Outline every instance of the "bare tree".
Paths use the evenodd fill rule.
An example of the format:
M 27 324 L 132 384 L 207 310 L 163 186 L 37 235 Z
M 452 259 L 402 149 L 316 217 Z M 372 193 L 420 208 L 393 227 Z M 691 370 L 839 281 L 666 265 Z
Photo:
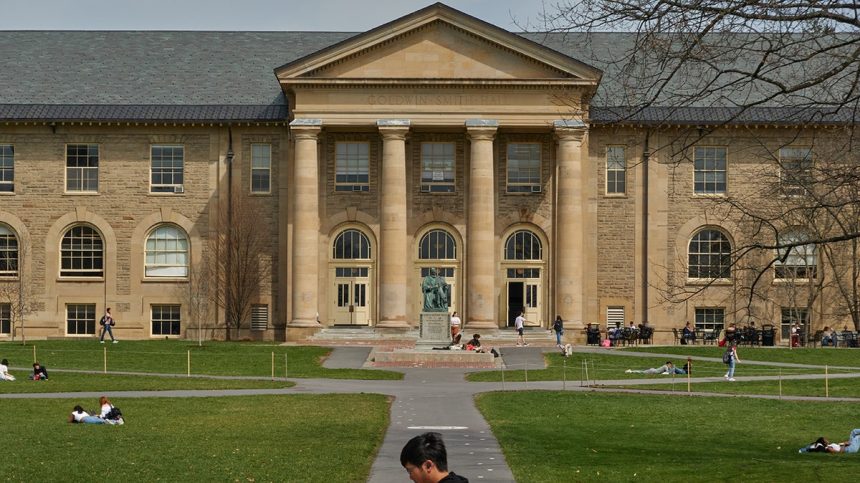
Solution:
M 0 280 L 0 305 L 7 305 L 9 318 L 11 334 L 13 342 L 20 335 L 22 345 L 25 343 L 25 324 L 26 316 L 36 310 L 35 301 L 32 292 L 32 284 L 28 283 L 22 260 L 26 260 L 28 247 L 18 246 L 18 260 L 6 260 L 13 263 L 12 268 L 17 271 L 17 279 L 4 282 Z
M 212 262 L 214 278 L 217 283 L 213 291 L 215 303 L 225 311 L 226 335 L 227 340 L 231 340 L 231 330 L 240 328 L 243 322 L 249 319 L 253 303 L 264 288 L 269 287 L 272 262 L 272 256 L 267 250 L 271 249 L 271 240 L 270 225 L 260 218 L 259 211 L 252 201 L 238 195 L 233 197 L 231 204 L 232 209 L 226 209 L 220 215 L 219 225 L 224 228 L 219 230 L 215 240 L 218 255 Z
M 606 72 L 590 104 L 589 122 L 606 125 L 621 123 L 638 126 L 643 139 L 641 160 L 657 159 L 671 173 L 678 171 L 688 174 L 694 162 L 693 147 L 709 137 L 720 136 L 760 141 L 741 155 L 746 161 L 744 176 L 755 180 L 712 200 L 707 210 L 714 222 L 729 223 L 738 230 L 730 255 L 732 294 L 740 294 L 747 301 L 741 305 L 752 315 L 755 306 L 776 296 L 788 297 L 803 308 L 826 295 L 831 315 L 847 315 L 860 330 L 857 242 L 860 237 L 857 208 L 860 199 L 860 158 L 857 153 L 857 121 L 860 117 L 860 5 L 836 0 L 765 1 L 727 0 L 564 0 L 545 10 L 541 17 L 546 35 L 535 40 L 583 53 L 583 59 Z M 662 284 L 666 301 L 679 302 L 698 296 L 724 280 L 721 276 L 707 277 L 704 283 L 688 285 L 687 260 L 668 268 Z M 802 268 L 795 262 L 814 247 L 817 266 Z M 761 282 L 777 270 L 785 283 L 775 286 Z M 789 151 L 800 142 L 811 147 L 808 158 Z M 767 135 L 756 129 L 757 124 L 770 127 Z M 726 126 L 732 126 L 733 134 L 726 134 Z M 802 231 L 804 237 L 788 236 Z M 676 189 L 674 176 L 669 190 Z
M 199 262 L 190 264 L 187 283 L 176 286 L 177 294 L 181 299 L 191 323 L 195 330 L 198 345 L 202 345 L 204 333 L 204 324 L 209 318 L 211 314 L 211 302 L 214 298 L 212 279 L 214 271 L 209 253 L 205 250 Z

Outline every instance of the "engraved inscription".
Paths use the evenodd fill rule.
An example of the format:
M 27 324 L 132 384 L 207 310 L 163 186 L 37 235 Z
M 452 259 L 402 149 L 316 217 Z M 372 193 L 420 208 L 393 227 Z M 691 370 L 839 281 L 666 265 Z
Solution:
M 403 95 L 397 94 L 395 95 L 372 95 L 368 96 L 367 101 L 370 105 L 408 105 L 412 106 L 433 105 L 502 105 L 502 96 L 489 94 L 485 95 L 461 94 L 425 94 Z

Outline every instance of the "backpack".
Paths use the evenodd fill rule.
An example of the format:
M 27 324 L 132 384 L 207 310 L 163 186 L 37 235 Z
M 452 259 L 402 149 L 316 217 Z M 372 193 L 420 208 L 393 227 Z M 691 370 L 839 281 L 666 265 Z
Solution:
M 729 349 L 725 351 L 722 357 L 722 361 L 726 364 L 730 364 L 733 357 L 733 352 L 731 348 L 729 348 Z
M 105 419 L 114 420 L 122 419 L 123 415 L 120 409 L 116 407 L 111 407 L 111 409 L 107 414 L 105 418 Z

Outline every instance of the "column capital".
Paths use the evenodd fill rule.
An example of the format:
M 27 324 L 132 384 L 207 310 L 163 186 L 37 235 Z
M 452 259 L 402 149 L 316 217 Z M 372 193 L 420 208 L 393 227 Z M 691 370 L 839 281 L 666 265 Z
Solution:
M 322 126 L 322 119 L 294 119 L 290 124 L 290 130 L 293 136 L 298 139 L 312 139 L 316 140 Z
M 587 126 L 583 121 L 577 120 L 556 120 L 553 124 L 556 136 L 561 140 L 567 141 L 580 142 L 583 140 L 587 130 Z
M 410 121 L 405 119 L 386 119 L 382 120 L 377 120 L 377 127 L 384 140 L 404 140 L 410 129 Z
M 465 122 L 465 126 L 470 140 L 475 141 L 492 141 L 498 128 L 498 121 L 487 119 L 467 119 Z

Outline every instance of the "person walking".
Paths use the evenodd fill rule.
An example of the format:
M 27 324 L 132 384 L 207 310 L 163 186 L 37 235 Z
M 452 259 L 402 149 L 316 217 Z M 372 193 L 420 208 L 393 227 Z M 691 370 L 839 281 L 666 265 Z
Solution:
M 516 317 L 515 322 L 515 328 L 517 332 L 517 346 L 528 346 L 524 339 L 524 326 L 525 320 L 524 315 L 524 311 L 521 311 L 519 316 Z
M 728 364 L 728 370 L 724 377 L 727 380 L 733 382 L 735 381 L 734 375 L 736 363 L 740 362 L 737 352 L 737 347 L 736 342 L 732 341 L 730 344 L 723 357 L 723 362 Z
M 563 346 L 561 338 L 564 333 L 563 321 L 560 315 L 557 316 L 553 324 L 552 328 L 556 335 L 557 347 L 562 348 Z
M 100 339 L 100 343 L 104 343 L 104 337 L 106 332 L 109 334 L 113 343 L 117 343 L 119 341 L 113 335 L 112 328 L 115 324 L 115 320 L 111 314 L 111 309 L 109 306 L 106 310 L 105 315 L 101 318 L 100 322 L 101 328 Z

